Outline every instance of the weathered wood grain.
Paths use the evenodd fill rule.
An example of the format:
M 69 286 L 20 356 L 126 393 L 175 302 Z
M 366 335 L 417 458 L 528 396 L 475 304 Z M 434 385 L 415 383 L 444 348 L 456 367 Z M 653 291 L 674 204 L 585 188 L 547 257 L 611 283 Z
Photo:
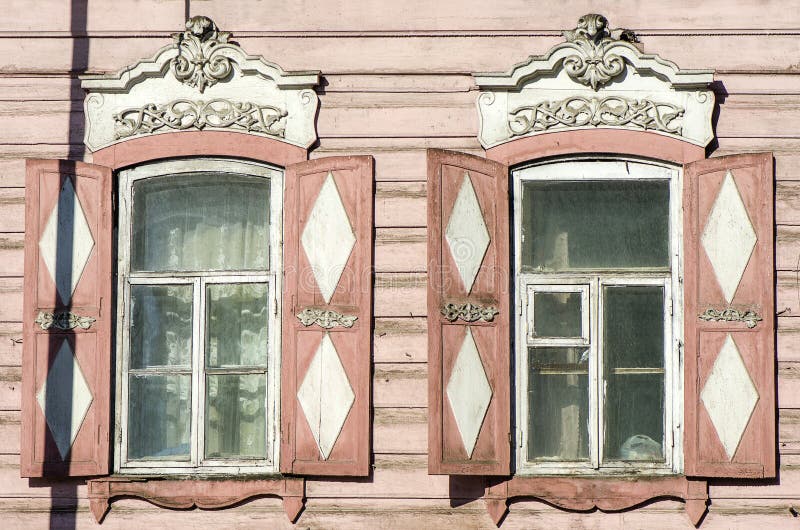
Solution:
M 0 233 L 0 277 L 17 276 L 22 276 L 24 271 L 24 234 L 18 233 Z
M 22 356 L 22 324 L 19 322 L 0 322 L 0 366 L 21 366 Z
M 423 272 L 427 269 L 426 253 L 427 231 L 423 228 L 375 228 L 375 271 L 380 272 Z M 2 256 L 2 235 L 0 235 L 0 256 Z M 2 274 L 2 268 L 0 264 L 0 274 Z
M 374 317 L 418 317 L 425 316 L 427 312 L 426 294 L 426 273 L 376 273 L 374 281 L 375 294 L 374 299 Z
M 373 337 L 374 355 L 374 363 L 427 362 L 427 327 L 425 318 L 375 318 L 374 323 Z
M 425 184 L 416 182 L 404 183 L 391 183 L 381 182 L 376 186 L 375 195 L 375 221 L 376 227 L 426 227 L 426 206 L 427 200 Z

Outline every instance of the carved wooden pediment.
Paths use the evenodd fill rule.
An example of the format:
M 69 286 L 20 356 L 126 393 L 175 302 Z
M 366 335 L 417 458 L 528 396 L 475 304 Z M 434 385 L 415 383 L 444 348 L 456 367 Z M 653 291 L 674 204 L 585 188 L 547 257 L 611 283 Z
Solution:
M 312 88 L 319 83 L 319 71 L 287 72 L 258 56 L 247 55 L 241 47 L 230 39 L 230 33 L 219 31 L 211 19 L 199 15 L 187 20 L 185 31 L 173 34 L 173 42 L 160 50 L 150 59 L 143 60 L 112 74 L 82 76 L 82 87 L 88 92 L 85 102 L 86 127 L 85 144 L 93 151 L 133 137 L 185 130 L 227 130 L 268 137 L 302 147 L 309 147 L 316 139 L 315 117 L 319 99 Z
M 532 56 L 506 73 L 473 73 L 481 92 L 477 101 L 481 120 L 479 138 L 486 149 L 520 137 L 572 129 L 611 128 L 649 131 L 678 138 L 705 147 L 713 138 L 711 120 L 715 95 L 707 88 L 714 78 L 711 70 L 682 70 L 675 64 L 656 55 L 642 53 L 635 45 L 637 38 L 630 30 L 611 30 L 605 17 L 597 14 L 587 14 L 580 18 L 574 30 L 564 32 L 565 42 L 558 44 L 541 56 Z

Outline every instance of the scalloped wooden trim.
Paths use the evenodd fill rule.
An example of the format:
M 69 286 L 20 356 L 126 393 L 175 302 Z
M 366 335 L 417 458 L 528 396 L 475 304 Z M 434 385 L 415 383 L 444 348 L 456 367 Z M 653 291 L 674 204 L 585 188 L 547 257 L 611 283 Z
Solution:
M 707 510 L 708 492 L 706 481 L 692 479 L 682 476 L 658 477 L 635 477 L 611 479 L 607 478 L 572 477 L 515 477 L 503 481 L 490 483 L 485 490 L 484 498 L 487 510 L 494 523 L 499 526 L 507 513 L 510 502 L 515 498 L 534 498 L 565 510 L 586 511 L 597 509 L 604 511 L 619 511 L 632 508 L 650 500 L 668 497 L 684 500 L 686 513 L 693 525 L 698 526 Z
M 285 477 L 253 480 L 209 479 L 155 479 L 116 476 L 88 480 L 88 493 L 90 509 L 98 524 L 102 523 L 114 499 L 122 497 L 132 497 L 141 499 L 162 507 L 174 509 L 188 509 L 196 507 L 202 509 L 217 509 L 229 507 L 253 497 L 266 495 L 280 497 L 283 501 L 283 506 L 289 520 L 294 523 L 303 509 L 305 501 L 305 478 Z

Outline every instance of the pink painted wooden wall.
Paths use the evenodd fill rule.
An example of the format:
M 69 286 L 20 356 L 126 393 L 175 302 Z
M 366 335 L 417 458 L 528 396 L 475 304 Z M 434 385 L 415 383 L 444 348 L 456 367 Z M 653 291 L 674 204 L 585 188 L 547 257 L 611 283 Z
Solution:
M 373 427 L 374 473 L 370 479 L 309 481 L 307 505 L 297 527 L 397 528 L 492 527 L 477 482 L 427 475 L 426 198 L 426 148 L 433 147 L 483 154 L 477 140 L 476 92 L 469 71 L 500 71 L 561 41 L 560 30 L 571 28 L 579 16 L 600 8 L 589 0 L 564 0 L 548 7 L 525 0 L 401 0 L 391 3 L 379 0 L 225 0 L 10 0 L 4 0 L 0 28 L 0 296 L 0 509 L 3 528 L 42 528 L 50 524 L 94 528 L 83 482 L 42 483 L 19 478 L 23 245 L 24 233 L 24 157 L 83 159 L 83 94 L 74 73 L 113 71 L 150 55 L 169 42 L 169 34 L 182 28 L 187 13 L 208 15 L 252 54 L 261 54 L 288 70 L 320 69 L 326 80 L 318 122 L 320 141 L 311 158 L 368 153 L 375 158 L 375 234 Z M 710 486 L 711 507 L 702 528 L 794 527 L 800 523 L 790 512 L 793 506 L 800 510 L 800 275 L 800 12 L 784 0 L 715 0 L 701 3 L 683 0 L 655 3 L 621 0 L 602 8 L 613 27 L 631 27 L 641 36 L 646 52 L 658 53 L 685 68 L 715 68 L 720 112 L 716 129 L 719 145 L 712 155 L 773 150 L 776 162 L 776 264 L 780 480 L 764 485 Z M 289 526 L 279 500 L 266 498 L 222 511 L 168 511 L 137 500 L 116 501 L 101 528 L 227 526 L 278 528 Z M 689 528 L 681 503 L 667 500 L 625 513 L 570 514 L 535 501 L 515 502 L 502 528 L 554 527 L 630 528 Z M 77 515 L 58 510 L 77 504 Z

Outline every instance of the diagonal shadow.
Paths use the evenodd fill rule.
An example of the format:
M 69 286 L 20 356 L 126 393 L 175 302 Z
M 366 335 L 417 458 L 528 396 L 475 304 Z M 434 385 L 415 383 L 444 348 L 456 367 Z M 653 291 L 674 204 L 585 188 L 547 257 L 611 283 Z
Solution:
M 85 71 L 88 65 L 89 43 L 87 36 L 87 0 L 70 0 L 70 29 L 72 49 L 68 88 L 69 110 L 68 151 L 70 159 L 82 159 L 84 154 L 83 142 L 84 124 L 80 94 L 73 94 L 73 86 L 77 81 L 77 75 Z M 74 236 L 76 197 L 74 193 L 59 193 L 58 204 L 55 274 L 56 285 L 62 287 L 61 291 L 70 291 L 72 285 Z M 49 528 L 76 529 L 78 504 L 78 480 L 66 479 L 51 485 L 50 499 Z M 59 389 L 48 384 L 44 398 L 47 409 L 58 411 L 60 424 L 68 427 L 72 425 L 73 363 L 64 363 L 67 369 L 59 383 Z M 51 337 L 48 343 L 48 361 L 52 362 L 65 341 L 74 348 L 75 332 L 63 332 Z M 59 161 L 59 174 L 63 175 L 60 187 L 75 173 L 75 163 L 70 160 Z M 45 462 L 56 462 L 62 458 L 55 444 L 45 444 Z M 54 303 L 54 312 L 71 311 L 71 299 L 60 301 L 57 288 Z M 64 459 L 66 466 L 70 464 L 71 454 L 67 453 Z M 65 395 L 70 397 L 67 403 L 62 402 Z

